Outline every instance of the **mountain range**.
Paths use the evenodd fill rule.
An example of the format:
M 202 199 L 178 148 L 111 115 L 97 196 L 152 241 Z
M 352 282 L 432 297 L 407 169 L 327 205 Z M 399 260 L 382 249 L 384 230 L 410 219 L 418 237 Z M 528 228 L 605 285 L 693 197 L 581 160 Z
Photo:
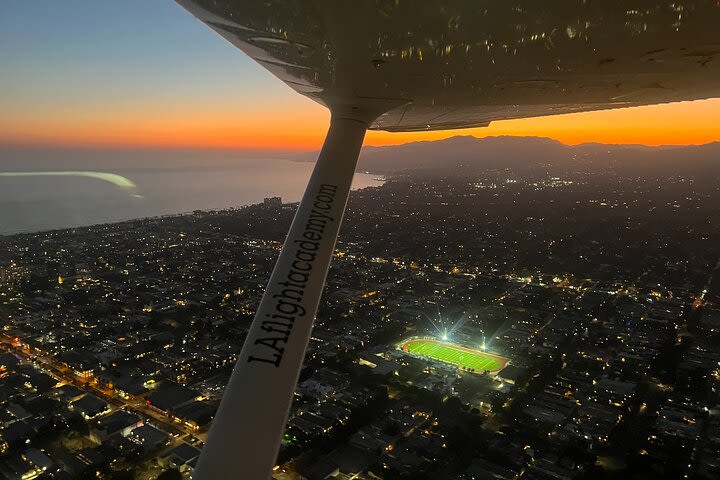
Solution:
M 696 146 L 666 146 L 654 147 L 639 145 L 617 145 L 590 143 L 570 146 L 548 138 L 536 137 L 516 137 L 504 136 L 479 138 L 471 136 L 456 136 L 444 140 L 415 142 L 401 145 L 363 148 L 357 170 L 379 174 L 397 173 L 409 170 L 422 170 L 446 172 L 483 169 L 544 170 L 564 169 L 601 171 L 610 167 L 628 174 L 678 174 L 690 171 L 694 173 L 720 173 L 720 142 Z

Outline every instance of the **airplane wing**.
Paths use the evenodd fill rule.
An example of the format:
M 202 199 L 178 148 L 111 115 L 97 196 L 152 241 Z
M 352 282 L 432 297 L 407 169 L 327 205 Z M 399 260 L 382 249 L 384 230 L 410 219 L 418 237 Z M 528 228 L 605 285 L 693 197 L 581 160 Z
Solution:
M 178 0 L 177 2 L 296 91 L 328 107 L 332 113 L 330 129 L 314 171 L 253 322 L 214 421 L 194 475 L 194 479 L 268 479 L 274 465 L 346 203 L 357 158 L 367 128 L 394 131 L 446 129 L 482 126 L 498 120 L 720 97 L 720 4 L 715 0 L 687 0 L 675 3 L 648 0 Z
M 346 99 L 391 99 L 402 103 L 373 120 L 370 129 L 397 131 L 458 128 L 488 125 L 491 121 L 708 98 L 720 96 L 717 79 L 720 74 L 720 8 L 715 0 L 664 2 L 653 0 L 562 0 L 544 1 L 454 0 L 315 1 L 301 0 L 177 0 L 181 5 L 296 91 L 328 107 Z

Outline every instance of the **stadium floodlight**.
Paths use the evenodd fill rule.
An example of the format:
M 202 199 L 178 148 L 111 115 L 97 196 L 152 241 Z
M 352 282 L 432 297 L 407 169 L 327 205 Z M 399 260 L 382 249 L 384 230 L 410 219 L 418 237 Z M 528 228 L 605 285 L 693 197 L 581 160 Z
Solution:
M 275 460 L 344 211 L 356 163 L 366 130 L 411 131 L 485 126 L 497 120 L 626 107 L 720 96 L 720 8 L 716 0 L 684 0 L 680 3 L 655 0 L 539 0 L 532 2 L 442 0 L 175 0 L 187 10 L 300 93 L 330 108 L 330 129 L 219 408 L 193 478 L 198 479 L 268 479 Z

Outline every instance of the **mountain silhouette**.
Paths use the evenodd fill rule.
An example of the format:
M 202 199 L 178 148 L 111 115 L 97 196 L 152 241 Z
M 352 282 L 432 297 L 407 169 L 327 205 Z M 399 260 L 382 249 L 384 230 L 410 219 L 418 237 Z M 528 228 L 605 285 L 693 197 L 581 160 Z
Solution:
M 610 167 L 628 174 L 679 173 L 691 171 L 695 173 L 710 172 L 720 172 L 720 142 L 697 146 L 666 146 L 654 147 L 639 145 L 618 145 L 591 143 L 569 146 L 548 138 L 503 136 L 480 138 L 469 136 L 456 136 L 444 140 L 415 142 L 396 146 L 364 147 L 357 170 L 381 174 L 397 173 L 409 170 L 453 171 L 510 169 L 515 170 L 562 170 L 566 169 L 594 171 L 601 171 Z

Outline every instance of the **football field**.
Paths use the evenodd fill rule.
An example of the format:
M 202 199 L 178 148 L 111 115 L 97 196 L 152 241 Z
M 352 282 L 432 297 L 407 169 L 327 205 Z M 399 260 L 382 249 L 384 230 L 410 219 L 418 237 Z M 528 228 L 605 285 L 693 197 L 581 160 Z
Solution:
M 412 339 L 403 344 L 402 349 L 407 352 L 448 363 L 479 372 L 489 371 L 494 372 L 501 370 L 507 363 L 509 359 L 452 344 L 429 339 Z

